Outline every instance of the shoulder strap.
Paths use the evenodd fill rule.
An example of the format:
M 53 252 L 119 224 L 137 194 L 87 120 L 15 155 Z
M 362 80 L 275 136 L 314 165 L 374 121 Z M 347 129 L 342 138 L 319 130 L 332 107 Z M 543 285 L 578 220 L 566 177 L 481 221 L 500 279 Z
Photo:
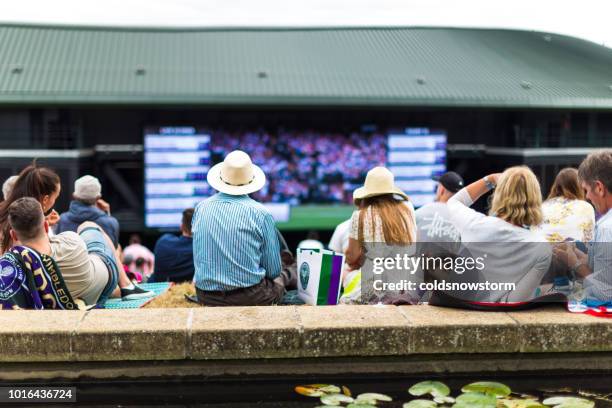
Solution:
M 51 256 L 45 255 L 41 255 L 41 259 L 45 270 L 51 279 L 56 293 L 56 296 L 62 309 L 73 310 L 78 310 L 79 308 L 69 291 L 56 261 Z
M 29 285 L 33 290 L 37 291 L 44 308 L 49 309 L 54 309 L 77 310 L 78 306 L 74 301 L 66 285 L 57 263 L 52 257 L 39 253 L 33 249 L 21 246 L 13 247 L 12 252 L 20 257 L 23 265 L 27 271 L 29 281 Z

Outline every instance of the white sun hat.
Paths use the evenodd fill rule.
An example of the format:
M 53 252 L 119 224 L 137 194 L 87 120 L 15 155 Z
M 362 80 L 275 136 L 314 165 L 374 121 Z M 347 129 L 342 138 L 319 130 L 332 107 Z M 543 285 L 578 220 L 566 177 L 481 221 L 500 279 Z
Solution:
M 210 186 L 216 190 L 229 195 L 240 195 L 249 194 L 258 191 L 265 185 L 266 177 L 261 168 L 252 163 L 251 159 L 247 153 L 239 150 L 231 151 L 225 158 L 224 161 L 212 167 L 207 174 L 207 180 Z
M 409 198 L 402 190 L 395 186 L 394 181 L 394 175 L 386 167 L 376 167 L 368 171 L 365 179 L 364 186 L 357 189 L 353 192 L 353 199 L 355 203 L 359 200 L 381 195 L 390 194 L 394 194 L 402 197 L 408 201 Z

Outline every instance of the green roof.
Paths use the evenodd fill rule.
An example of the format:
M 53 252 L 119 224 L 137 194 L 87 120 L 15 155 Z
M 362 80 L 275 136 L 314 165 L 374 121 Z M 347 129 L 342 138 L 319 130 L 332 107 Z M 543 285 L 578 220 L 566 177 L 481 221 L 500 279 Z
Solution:
M 0 104 L 161 104 L 166 105 L 189 104 L 239 105 L 252 104 L 287 105 L 520 107 L 612 109 L 612 49 L 572 37 L 542 32 L 490 29 L 426 28 L 280 28 L 175 29 L 0 25 Z

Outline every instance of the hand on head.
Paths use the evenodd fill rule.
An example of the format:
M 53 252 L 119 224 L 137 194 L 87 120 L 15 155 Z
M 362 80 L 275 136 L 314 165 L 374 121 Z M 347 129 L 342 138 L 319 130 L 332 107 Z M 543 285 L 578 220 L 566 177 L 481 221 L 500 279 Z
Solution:
M 488 178 L 489 180 L 496 185 L 497 185 L 502 174 L 503 173 L 493 173 L 488 176 Z
M 57 212 L 56 210 L 52 210 L 50 214 L 46 217 L 46 219 L 49 225 L 52 226 L 56 225 L 59 221 L 60 220 L 60 216 Z
M 96 201 L 96 207 L 105 212 L 110 214 L 110 207 L 109 203 L 104 200 L 100 198 Z

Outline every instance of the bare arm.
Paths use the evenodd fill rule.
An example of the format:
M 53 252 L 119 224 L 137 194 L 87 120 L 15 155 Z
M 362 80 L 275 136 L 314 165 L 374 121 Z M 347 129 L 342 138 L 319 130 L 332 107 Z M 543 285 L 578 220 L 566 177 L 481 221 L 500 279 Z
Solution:
M 477 201 L 480 197 L 489 191 L 490 189 L 484 179 L 483 177 L 467 186 L 465 189 L 469 195 L 472 201 L 473 202 Z M 495 185 L 497 184 L 498 180 L 502 173 L 494 173 L 486 176 L 489 182 Z
M 481 223 L 486 219 L 486 215 L 479 212 L 471 208 L 473 203 L 489 190 L 489 188 L 483 179 L 481 179 L 465 187 L 452 196 L 447 203 L 451 221 L 460 232 L 462 234 L 477 231 L 483 227 Z M 497 181 L 499 174 L 493 174 L 486 177 L 494 185 Z
M 364 256 L 363 249 L 360 243 L 356 240 L 352 238 L 349 238 L 349 244 L 345 254 L 346 258 L 346 262 L 351 270 L 359 269 L 362 265 L 364 260 Z

